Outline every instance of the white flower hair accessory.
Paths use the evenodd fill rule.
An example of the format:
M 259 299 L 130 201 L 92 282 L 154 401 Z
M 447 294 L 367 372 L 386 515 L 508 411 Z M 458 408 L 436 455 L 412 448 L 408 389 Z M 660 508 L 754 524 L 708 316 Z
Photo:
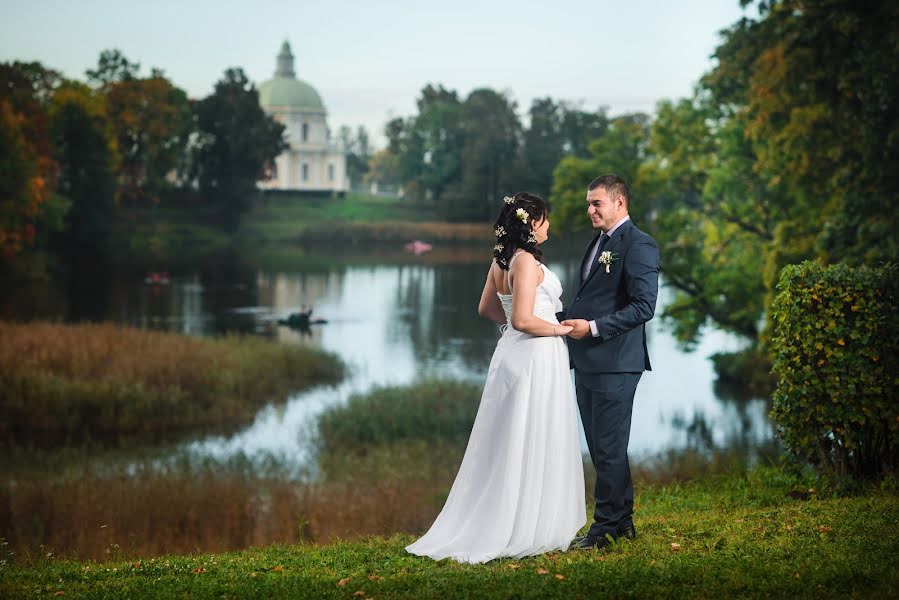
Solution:
M 494 247 L 494 251 L 499 252 L 500 252 L 504 249 L 504 245 L 502 244 L 496 244 Z
M 495 237 L 499 238 L 500 237 L 506 234 L 506 231 L 503 226 L 497 226 L 494 231 Z
M 506 204 L 513 204 L 515 201 L 514 197 L 506 196 L 503 199 Z
M 529 218 L 529 214 L 526 210 L 522 208 L 518 208 L 516 211 L 516 215 L 518 219 L 522 221 L 522 223 L 527 223 Z
M 527 239 L 528 243 L 536 243 L 537 240 L 535 235 L 532 230 Z

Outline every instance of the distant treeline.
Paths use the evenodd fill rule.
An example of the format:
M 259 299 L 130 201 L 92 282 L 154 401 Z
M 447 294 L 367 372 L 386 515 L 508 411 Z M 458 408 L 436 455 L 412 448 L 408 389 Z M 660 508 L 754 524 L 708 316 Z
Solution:
M 899 89 L 893 80 L 899 36 L 899 4 L 885 0 L 862 3 L 844 0 L 810 3 L 797 0 L 739 0 L 751 13 L 722 32 L 711 70 L 700 79 L 691 98 L 660 102 L 653 115 L 635 114 L 612 117 L 603 109 L 590 110 L 548 97 L 533 101 L 524 122 L 510 96 L 485 87 L 463 97 L 440 84 L 422 89 L 415 114 L 386 123 L 387 147 L 371 154 L 366 131 L 341 130 L 354 180 L 396 186 L 407 204 L 422 206 L 450 221 L 489 221 L 503 195 L 524 189 L 549 197 L 555 232 L 589 226 L 583 214 L 586 183 L 601 173 L 617 172 L 632 184 L 631 215 L 660 242 L 664 280 L 678 291 L 666 312 L 682 342 L 692 344 L 709 322 L 763 346 L 770 332 L 770 304 L 781 268 L 809 259 L 856 264 L 895 261 L 898 255 L 896 202 L 899 198 Z M 109 50 L 87 75 L 89 85 L 68 81 L 37 63 L 0 64 L 0 250 L 7 258 L 62 231 L 67 240 L 98 243 L 108 235 L 112 215 L 174 196 L 185 209 L 210 208 L 217 223 L 233 232 L 253 195 L 256 181 L 271 174 L 272 159 L 284 149 L 282 128 L 261 111 L 255 90 L 240 69 L 227 71 L 210 96 L 193 103 L 158 70 L 139 78 L 137 65 Z M 755 346 L 734 360 L 718 357 L 715 365 L 739 379 L 744 365 L 765 371 L 770 358 Z M 585 74 L 584 85 L 613 94 L 599 73 Z
M 899 4 L 885 0 L 863 3 L 841 0 L 812 3 L 796 0 L 742 1 L 756 8 L 758 17 L 743 18 L 721 33 L 712 69 L 701 78 L 691 98 L 660 102 L 653 116 L 637 114 L 609 118 L 604 111 L 585 112 L 548 98 L 533 102 L 525 129 L 510 98 L 489 89 L 474 90 L 465 99 L 447 88 L 428 86 L 421 93 L 416 114 L 391 121 L 386 128 L 389 146 L 374 156 L 369 177 L 399 183 L 408 199 L 434 203 L 450 219 L 491 219 L 501 195 L 524 189 L 549 196 L 555 231 L 589 227 L 584 212 L 585 185 L 600 173 L 617 172 L 632 184 L 632 216 L 660 242 L 664 280 L 678 292 L 665 312 L 682 342 L 693 344 L 709 322 L 754 342 L 743 354 L 717 357 L 718 370 L 744 381 L 747 367 L 760 375 L 753 381 L 762 389 L 771 387 L 765 343 L 770 333 L 770 305 L 781 268 L 807 259 L 870 265 L 897 260 L 899 181 L 899 89 L 893 80 L 899 36 Z M 604 90 L 601 72 L 584 81 Z
M 162 200 L 176 198 L 182 208 L 204 208 L 224 229 L 233 231 L 256 191 L 256 181 L 268 177 L 274 158 L 284 150 L 283 127 L 262 111 L 256 91 L 241 69 L 228 69 L 208 97 L 194 101 L 155 68 L 147 77 L 139 75 L 139 66 L 114 49 L 102 52 L 96 69 L 86 71 L 87 83 L 63 78 L 59 73 L 36 62 L 0 63 L 0 255 L 8 262 L 28 248 L 53 246 L 105 248 L 116 229 L 137 212 L 157 206 Z

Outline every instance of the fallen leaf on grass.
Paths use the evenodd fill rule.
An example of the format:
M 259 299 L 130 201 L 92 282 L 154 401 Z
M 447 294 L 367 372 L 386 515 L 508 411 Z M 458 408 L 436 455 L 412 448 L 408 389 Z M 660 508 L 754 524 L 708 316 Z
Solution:
M 678 543 L 674 542 L 672 543 L 671 544 L 671 550 L 676 552 L 681 550 L 681 545 Z
M 207 571 L 202 567 L 198 567 L 194 569 L 193 568 L 192 573 L 197 574 L 205 573 Z
M 831 527 L 824 525 L 818 526 L 818 531 L 822 533 L 826 533 L 831 531 Z
M 342 579 L 338 581 L 337 585 L 341 587 L 345 586 L 352 578 L 351 577 L 347 577 Z
M 132 567 L 135 568 L 139 568 L 141 565 L 141 561 L 137 561 L 132 563 Z
M 521 567 L 520 566 L 520 565 L 512 563 L 511 563 L 507 565 L 509 569 L 515 570 Z
M 55 596 L 60 596 L 64 595 L 64 592 L 62 591 L 58 591 L 53 594 Z
M 555 574 L 555 576 L 556 580 L 563 580 L 567 578 L 563 575 L 559 573 Z
M 600 555 L 595 558 L 596 561 L 602 561 L 606 560 L 606 556 L 604 555 Z
M 249 575 L 252 577 L 257 577 L 258 575 L 258 573 L 257 572 L 253 572 Z
M 273 572 L 280 572 L 284 570 L 284 567 L 280 565 L 276 566 L 271 569 Z
M 361 590 L 359 590 L 353 593 L 354 598 L 356 596 L 365 596 L 365 592 Z
M 549 573 L 549 571 L 543 568 L 538 568 L 537 567 L 536 572 L 538 575 L 545 575 Z
M 372 581 L 377 581 L 382 579 L 380 576 L 376 575 L 370 575 L 369 574 L 368 579 Z

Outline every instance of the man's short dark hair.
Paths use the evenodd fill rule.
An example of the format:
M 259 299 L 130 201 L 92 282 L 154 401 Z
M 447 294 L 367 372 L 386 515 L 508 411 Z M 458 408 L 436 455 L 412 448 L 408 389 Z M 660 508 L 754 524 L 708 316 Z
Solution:
M 624 198 L 625 205 L 629 207 L 630 193 L 629 188 L 625 181 L 620 177 L 614 174 L 608 174 L 595 178 L 588 186 L 588 192 L 598 188 L 603 188 L 613 199 L 620 196 Z

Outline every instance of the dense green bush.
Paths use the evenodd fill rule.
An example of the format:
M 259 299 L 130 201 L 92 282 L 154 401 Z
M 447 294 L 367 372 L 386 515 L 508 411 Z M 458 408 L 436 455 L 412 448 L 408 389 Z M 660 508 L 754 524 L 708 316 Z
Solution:
M 787 447 L 799 457 L 816 464 L 830 474 L 866 477 L 881 475 L 899 466 L 899 268 L 894 264 L 879 268 L 842 264 L 826 267 L 812 261 L 784 268 L 778 286 L 778 294 L 773 304 L 775 329 L 772 345 L 774 356 L 774 371 L 779 378 L 772 414 Z
M 365 394 L 352 396 L 346 405 L 332 408 L 319 417 L 319 432 L 323 450 L 330 452 L 356 451 L 364 453 L 369 447 L 407 440 L 422 440 L 433 443 L 444 441 L 467 441 L 476 414 L 482 387 L 468 383 L 445 380 L 424 380 L 408 386 L 382 387 Z

